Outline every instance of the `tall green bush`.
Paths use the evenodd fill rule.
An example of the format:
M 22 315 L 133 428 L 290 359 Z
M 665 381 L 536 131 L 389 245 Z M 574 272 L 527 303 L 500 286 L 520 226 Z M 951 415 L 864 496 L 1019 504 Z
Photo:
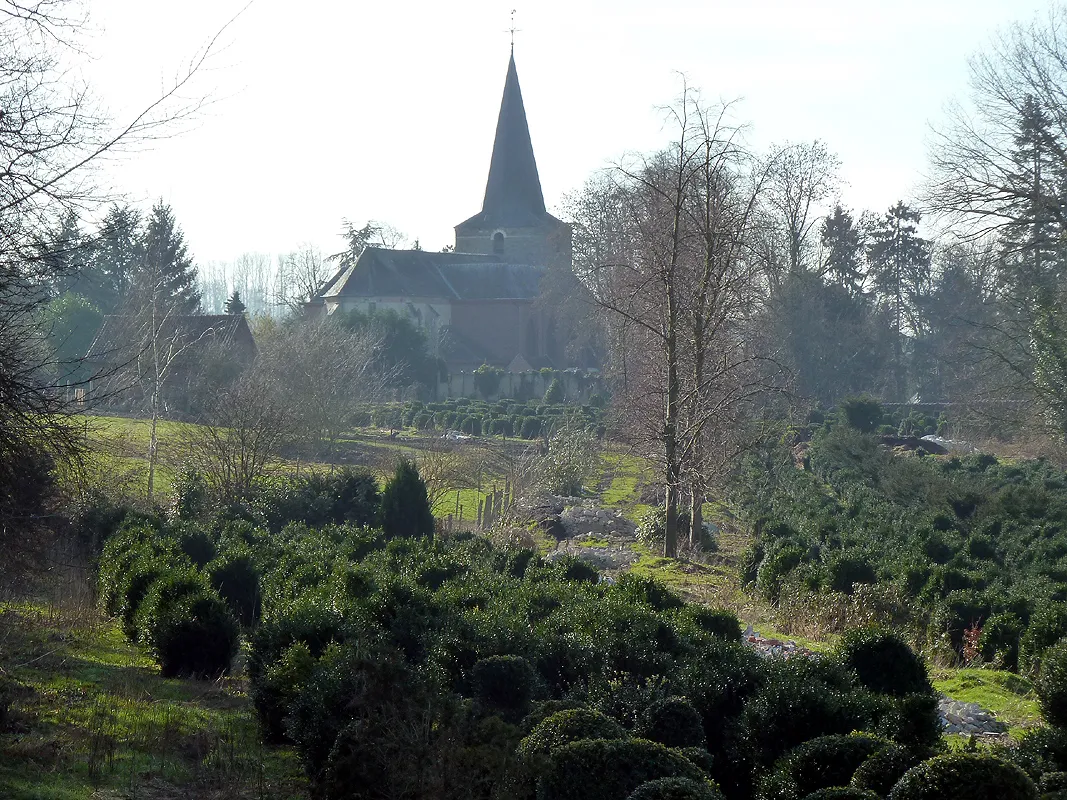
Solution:
M 909 770 L 893 788 L 888 796 L 888 800 L 1008 800 L 1038 800 L 1035 784 L 1021 769 L 994 756 L 964 753 L 954 753 L 936 757 Z
M 393 476 L 382 493 L 381 500 L 381 526 L 387 537 L 432 537 L 434 532 L 434 521 L 428 498 L 426 486 L 413 462 L 405 459 L 398 464 Z

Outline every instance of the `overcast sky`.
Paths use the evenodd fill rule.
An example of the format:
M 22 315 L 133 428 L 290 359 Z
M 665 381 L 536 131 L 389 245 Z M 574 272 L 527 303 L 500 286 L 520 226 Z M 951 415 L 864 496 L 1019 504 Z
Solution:
M 616 0 L 543 0 L 525 4 L 471 0 L 403 2 L 255 0 L 221 36 L 223 48 L 191 90 L 215 99 L 193 128 L 115 163 L 107 178 L 136 203 L 161 198 L 172 205 L 198 261 L 228 261 L 245 252 L 283 253 L 308 240 L 328 253 L 341 249 L 341 219 L 386 221 L 431 250 L 453 242 L 452 227 L 480 209 L 509 52 L 509 12 L 516 7 L 516 60 L 546 201 L 551 210 L 598 168 L 627 151 L 652 149 L 669 136 L 656 109 L 678 95 L 681 73 L 709 99 L 741 99 L 736 117 L 750 125 L 749 142 L 758 149 L 774 142 L 822 139 L 843 161 L 845 205 L 878 211 L 912 195 L 924 169 L 929 125 L 937 123 L 947 102 L 967 92 L 967 57 L 986 46 L 997 30 L 1016 20 L 1028 21 L 1049 6 L 1032 0 Z M 226 0 L 93 0 L 88 77 L 113 114 L 120 119 L 152 96 L 245 2 Z

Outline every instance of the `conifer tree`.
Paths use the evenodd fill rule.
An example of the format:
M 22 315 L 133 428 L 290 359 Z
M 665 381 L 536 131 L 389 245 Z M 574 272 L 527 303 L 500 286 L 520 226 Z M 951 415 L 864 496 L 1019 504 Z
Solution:
M 246 310 L 246 306 L 240 298 L 239 291 L 235 289 L 231 296 L 225 301 L 224 312 L 229 315 L 233 315 L 244 314 Z
M 381 496 L 381 520 L 382 528 L 387 537 L 432 537 L 434 532 L 434 521 L 425 484 L 418 472 L 416 465 L 405 458 L 398 464 L 393 477 L 386 486 Z
M 135 275 L 140 268 L 141 226 L 141 214 L 129 205 L 113 204 L 107 211 L 93 240 L 91 264 L 86 276 L 85 287 L 78 290 L 88 298 L 105 314 L 116 313 L 121 303 L 129 294 Z
M 160 201 L 153 206 L 140 241 L 141 266 L 138 277 L 139 288 L 143 291 L 152 293 L 169 313 L 190 314 L 199 313 L 201 296 L 196 284 L 197 272 L 184 240 L 184 235 L 170 206 Z
M 824 273 L 831 283 L 844 287 L 853 296 L 860 294 L 863 288 L 864 276 L 862 261 L 863 235 L 862 231 L 855 223 L 852 215 L 838 204 L 831 215 L 824 220 L 821 235 L 821 241 L 825 251 L 823 268 Z

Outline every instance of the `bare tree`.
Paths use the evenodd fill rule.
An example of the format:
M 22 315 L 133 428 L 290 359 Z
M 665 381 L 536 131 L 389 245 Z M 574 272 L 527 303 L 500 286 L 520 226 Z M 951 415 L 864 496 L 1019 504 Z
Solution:
M 285 445 L 294 439 L 298 431 L 296 411 L 286 403 L 284 390 L 271 375 L 261 368 L 252 367 L 216 395 L 206 414 L 200 421 L 205 424 L 183 426 L 178 443 L 186 460 L 204 474 L 217 494 L 224 497 L 241 497 L 274 466 Z
M 813 240 L 828 210 L 824 205 L 839 187 L 840 159 L 828 150 L 824 142 L 816 140 L 809 143 L 789 143 L 772 147 L 765 159 L 764 169 L 766 177 L 761 195 L 761 232 L 766 238 L 762 244 L 764 267 L 768 281 L 775 289 L 786 271 L 797 272 L 809 266 L 810 254 L 817 243 Z
M 619 384 L 617 410 L 635 445 L 661 461 L 665 487 L 665 556 L 676 555 L 680 491 L 687 476 L 696 484 L 706 472 L 700 464 L 715 421 L 726 423 L 730 411 L 760 393 L 758 381 L 739 378 L 758 359 L 745 348 L 744 325 L 758 301 L 749 241 L 757 200 L 766 176 L 739 144 L 737 128 L 727 123 L 728 107 L 714 110 L 702 104 L 696 92 L 686 88 L 679 102 L 666 113 L 677 136 L 668 148 L 612 169 L 589 184 L 585 198 L 575 206 L 589 214 L 576 220 L 577 271 L 606 317 L 613 369 Z
M 340 435 L 351 426 L 353 414 L 360 406 L 383 398 L 394 377 L 388 370 L 382 370 L 376 357 L 382 346 L 381 336 L 372 331 L 348 331 L 330 319 L 296 320 L 280 326 L 259 341 L 260 352 L 264 367 L 273 378 L 287 405 L 295 414 L 306 440 L 327 454 L 333 454 Z
M 329 272 L 320 249 L 305 242 L 289 253 L 279 256 L 273 302 L 298 313 L 318 293 L 329 278 Z

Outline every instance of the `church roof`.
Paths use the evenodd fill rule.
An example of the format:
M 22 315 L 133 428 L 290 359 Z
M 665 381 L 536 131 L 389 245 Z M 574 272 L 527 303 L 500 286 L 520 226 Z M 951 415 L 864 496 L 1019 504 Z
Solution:
M 256 350 L 255 341 L 244 314 L 176 314 L 166 317 L 161 321 L 157 336 L 173 349 L 188 348 L 193 351 L 212 343 L 224 343 L 254 354 Z M 105 315 L 99 332 L 90 346 L 86 359 L 90 361 L 112 362 L 126 358 L 144 346 L 149 326 L 144 318 L 133 315 Z
M 467 228 L 524 227 L 538 227 L 546 223 L 557 221 L 546 211 L 513 53 L 509 62 L 498 120 L 492 156 L 482 210 L 456 227 L 458 231 Z
M 351 267 L 339 271 L 318 297 L 325 300 L 346 297 L 397 297 L 438 298 L 452 300 L 531 299 L 537 297 L 544 267 L 503 262 L 498 256 L 416 250 L 396 250 L 368 247 Z

